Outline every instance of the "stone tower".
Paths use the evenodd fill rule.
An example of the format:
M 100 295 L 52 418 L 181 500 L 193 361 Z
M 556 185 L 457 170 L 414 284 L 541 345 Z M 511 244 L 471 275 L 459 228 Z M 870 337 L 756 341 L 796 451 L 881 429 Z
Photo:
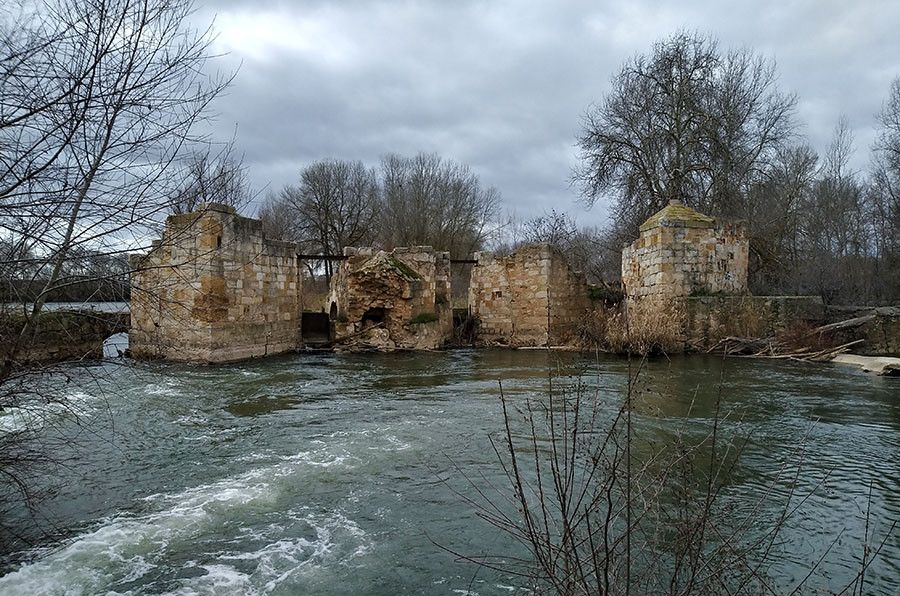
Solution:
M 549 243 L 527 245 L 506 256 L 500 256 L 485 252 L 475 254 L 477 264 L 472 268 L 469 289 L 469 306 L 471 315 L 479 321 L 478 334 L 479 342 L 486 345 L 523 346 L 544 346 L 565 343 L 571 340 L 590 307 L 589 288 L 584 276 L 570 268 L 564 255 Z
M 730 295 L 747 293 L 747 283 L 749 244 L 746 227 L 742 222 L 721 222 L 687 207 L 673 199 L 669 204 L 641 225 L 638 239 L 622 251 L 622 278 L 628 298 L 656 297 L 669 298 L 697 295 Z
M 238 216 L 232 207 L 209 203 L 195 212 L 169 216 L 161 239 L 154 242 L 148 254 L 132 256 L 130 350 L 133 357 L 206 362 L 223 362 L 289 351 L 298 348 L 300 337 L 300 280 L 296 244 L 266 238 L 259 220 Z

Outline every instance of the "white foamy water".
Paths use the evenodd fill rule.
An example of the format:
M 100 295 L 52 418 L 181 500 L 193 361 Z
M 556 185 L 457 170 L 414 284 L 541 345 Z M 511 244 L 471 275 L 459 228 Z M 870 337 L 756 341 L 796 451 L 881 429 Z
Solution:
M 510 494 L 504 475 L 488 438 L 503 430 L 496 378 L 516 405 L 543 396 L 547 366 L 560 370 L 556 353 L 491 351 L 423 354 L 290 356 L 218 366 L 104 362 L 46 381 L 55 396 L 73 396 L 88 424 L 62 413 L 44 418 L 46 437 L 75 437 L 63 467 L 34 471 L 38 488 L 47 488 L 39 514 L 71 539 L 59 543 L 29 525 L 26 509 L 13 510 L 9 523 L 42 549 L 11 541 L 1 562 L 0 595 L 220 594 L 315 595 L 478 594 L 488 596 L 527 594 L 527 584 L 513 574 L 476 568 L 443 549 L 474 557 L 495 556 L 511 561 L 527 555 L 516 541 L 479 517 L 467 498 Z M 827 554 L 814 588 L 836 593 L 852 579 L 864 539 L 867 498 L 871 498 L 870 545 L 879 544 L 900 509 L 900 470 L 892 458 L 900 448 L 900 410 L 895 383 L 847 371 L 774 362 L 699 358 L 648 362 L 646 386 L 634 421 L 641 439 L 667 441 L 677 432 L 692 441 L 706 441 L 718 397 L 725 394 L 743 416 L 720 425 L 723 441 L 753 430 L 753 442 L 740 461 L 726 496 L 735 495 L 735 514 L 749 510 L 763 489 L 778 497 L 829 476 L 822 493 L 805 500 L 804 510 L 787 524 L 770 572 L 774 591 L 788 593 L 809 570 L 808 564 Z M 865 594 L 894 596 L 900 568 L 893 534 L 866 574 Z M 591 364 L 587 375 L 617 396 L 626 383 L 627 362 L 613 359 Z M 790 486 L 772 479 L 797 449 L 797 436 L 813 420 L 819 420 L 808 433 L 801 477 Z M 43 442 L 43 431 L 27 442 L 54 456 L 60 440 Z M 528 437 L 526 424 L 518 414 L 511 419 L 515 436 Z M 773 516 L 762 514 L 752 531 L 763 531 Z M 841 544 L 830 545 L 835 533 L 844 531 Z M 0 422 L 14 429 L 16 416 Z
M 55 418 L 61 416 L 70 416 L 82 419 L 88 417 L 92 414 L 97 397 L 81 391 L 76 391 L 63 400 L 46 402 L 35 401 L 20 407 L 7 407 L 0 414 L 0 434 L 27 431 L 38 431 Z
M 158 570 L 173 553 L 191 550 L 191 542 L 226 533 L 225 526 L 232 520 L 243 515 L 250 517 L 277 513 L 278 523 L 270 523 L 255 531 L 242 530 L 240 544 L 257 546 L 254 550 L 221 551 L 215 562 L 187 563 L 195 576 L 175 581 L 182 584 L 173 594 L 267 594 L 294 575 L 333 559 L 339 562 L 361 555 L 369 549 L 365 533 L 351 520 L 338 511 L 322 513 L 300 508 L 279 512 L 277 500 L 285 485 L 299 481 L 310 467 L 328 467 L 342 464 L 348 458 L 330 454 L 324 449 L 300 453 L 276 464 L 255 469 L 243 474 L 173 494 L 159 494 L 146 497 L 144 501 L 156 507 L 157 511 L 132 517 L 119 516 L 103 520 L 98 528 L 78 536 L 63 546 L 35 553 L 38 560 L 0 578 L 0 594 L 58 594 L 75 595 L 105 593 L 133 593 L 116 589 Z M 304 536 L 284 536 L 287 524 L 295 530 L 308 530 Z

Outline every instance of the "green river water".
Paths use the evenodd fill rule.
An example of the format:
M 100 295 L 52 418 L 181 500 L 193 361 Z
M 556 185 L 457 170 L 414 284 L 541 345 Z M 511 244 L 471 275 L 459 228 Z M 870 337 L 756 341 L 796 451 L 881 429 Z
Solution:
M 503 479 L 487 437 L 501 429 L 498 380 L 513 402 L 541 395 L 547 387 L 547 367 L 577 366 L 591 383 L 614 397 L 623 395 L 628 369 L 626 360 L 532 351 L 461 351 L 435 353 L 291 355 L 218 367 L 105 361 L 50 381 L 75 410 L 45 411 L 35 449 L 47 448 L 47 459 L 59 459 L 62 437 L 65 460 L 32 479 L 42 492 L 37 511 L 40 532 L 33 529 L 23 508 L 3 521 L 34 541 L 0 545 L 0 594 L 527 594 L 517 578 L 473 567 L 436 546 L 475 556 L 518 552 L 509 538 L 482 520 L 457 492 L 472 492 L 466 477 L 498 483 Z M 781 534 L 769 574 L 776 588 L 787 591 L 829 547 L 819 572 L 803 593 L 830 593 L 844 587 L 858 570 L 867 507 L 870 511 L 870 533 L 880 540 L 892 522 L 900 519 L 900 380 L 875 377 L 837 366 L 696 356 L 648 363 L 633 424 L 644 433 L 667 433 L 677 426 L 707 433 L 720 383 L 725 405 L 741 414 L 722 426 L 725 433 L 753 432 L 728 491 L 749 500 L 771 485 L 777 471 L 806 436 L 799 492 L 819 486 Z M 894 532 L 866 574 L 866 594 L 900 594 L 900 532 Z M 0 414 L 0 433 L 23 423 L 21 413 Z

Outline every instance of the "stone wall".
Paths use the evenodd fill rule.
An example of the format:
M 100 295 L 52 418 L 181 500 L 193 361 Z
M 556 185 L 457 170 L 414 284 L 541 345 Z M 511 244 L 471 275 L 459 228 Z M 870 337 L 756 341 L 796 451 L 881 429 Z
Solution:
M 547 244 L 537 244 L 521 248 L 509 256 L 496 256 L 490 253 L 476 253 L 475 257 L 478 262 L 472 269 L 469 290 L 469 306 L 471 314 L 478 322 L 478 343 L 492 345 L 527 346 L 541 346 L 565 343 L 571 340 L 579 322 L 590 307 L 587 284 L 583 276 L 572 271 L 559 251 Z
M 104 341 L 112 335 L 129 331 L 129 313 L 108 313 L 86 309 L 74 310 L 42 311 L 38 316 L 34 336 L 23 343 L 12 359 L 17 366 L 36 363 L 58 362 L 102 357 Z M 26 321 L 20 310 L 8 308 L 0 308 L 0 355 L 5 358 L 9 356 L 5 348 L 11 348 L 18 339 Z
M 623 250 L 622 261 L 622 278 L 628 298 L 639 298 L 649 296 L 672 297 L 721 294 L 743 294 L 747 292 L 747 280 L 749 245 L 746 228 L 742 223 L 723 223 L 685 207 L 675 201 L 649 219 L 641 226 L 639 239 Z
M 449 253 L 436 251 L 431 246 L 397 248 L 390 252 L 367 248 L 344 248 L 345 256 L 331 282 L 328 308 L 334 323 L 335 344 L 340 348 L 392 350 L 397 349 L 434 349 L 442 347 L 452 336 L 452 318 Z
M 685 348 L 691 350 L 706 351 L 726 337 L 763 338 L 775 336 L 793 330 L 807 330 L 820 325 L 825 318 L 825 307 L 820 297 L 808 296 L 719 296 L 686 297 L 678 300 L 679 307 L 683 312 Z
M 236 215 L 233 208 L 212 204 L 197 212 L 170 216 L 161 239 L 155 242 L 148 255 L 132 257 L 132 284 L 130 350 L 133 357 L 209 362 L 223 362 L 289 351 L 298 347 L 300 318 L 300 282 L 295 244 L 265 238 L 260 221 Z

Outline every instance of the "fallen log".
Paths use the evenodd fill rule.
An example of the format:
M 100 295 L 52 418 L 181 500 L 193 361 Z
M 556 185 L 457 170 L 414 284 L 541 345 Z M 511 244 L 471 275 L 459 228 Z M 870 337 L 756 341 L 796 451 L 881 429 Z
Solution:
M 861 326 L 875 319 L 877 314 L 873 313 L 871 314 L 821 326 L 810 331 L 806 336 L 819 335 L 826 333 L 854 328 Z
M 774 337 L 760 339 L 729 336 L 719 341 L 706 352 L 711 353 L 721 349 L 725 354 L 734 355 L 744 354 L 753 355 L 758 354 L 772 348 L 773 343 L 776 343 Z
M 860 339 L 831 348 L 826 349 L 809 355 L 805 359 L 810 361 L 821 362 L 831 360 L 837 355 L 846 352 L 852 347 L 865 342 L 865 339 Z
M 723 354 L 732 356 L 774 359 L 786 359 L 810 362 L 822 362 L 829 361 L 837 355 L 845 353 L 851 348 L 864 342 L 863 338 L 837 346 L 814 351 L 809 346 L 787 352 L 785 345 L 772 338 L 758 339 L 734 337 L 726 337 L 709 349 L 708 353 L 721 349 Z

